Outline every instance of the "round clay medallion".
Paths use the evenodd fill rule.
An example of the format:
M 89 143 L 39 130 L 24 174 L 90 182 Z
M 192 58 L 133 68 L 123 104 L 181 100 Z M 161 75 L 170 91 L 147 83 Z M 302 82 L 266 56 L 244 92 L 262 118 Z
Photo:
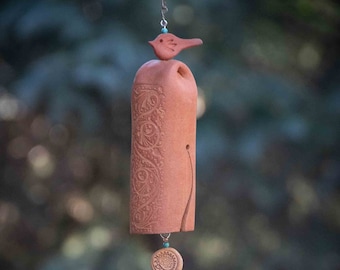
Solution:
M 151 261 L 152 270 L 182 270 L 183 268 L 183 260 L 179 252 L 176 250 L 172 248 L 162 248 L 154 253 L 152 256 Z

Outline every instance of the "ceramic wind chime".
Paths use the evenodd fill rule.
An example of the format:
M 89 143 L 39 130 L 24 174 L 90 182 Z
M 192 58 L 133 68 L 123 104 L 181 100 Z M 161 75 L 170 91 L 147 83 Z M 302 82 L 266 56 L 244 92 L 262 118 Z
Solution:
M 165 16 L 167 9 L 166 2 L 161 0 L 161 13 L 161 33 L 150 43 L 158 59 L 149 61 L 140 67 L 135 77 L 132 89 L 131 105 L 132 119 L 131 164 L 130 199 L 130 234 L 160 234 L 163 241 L 163 247 L 152 255 L 151 266 L 153 270 L 182 270 L 184 261 L 178 251 L 170 247 L 169 240 L 171 233 L 193 231 L 195 226 L 195 211 L 196 177 L 195 173 L 196 161 L 196 126 L 197 88 L 195 80 L 189 68 L 183 63 L 173 59 L 181 50 L 203 44 L 201 39 L 182 39 L 168 32 Z

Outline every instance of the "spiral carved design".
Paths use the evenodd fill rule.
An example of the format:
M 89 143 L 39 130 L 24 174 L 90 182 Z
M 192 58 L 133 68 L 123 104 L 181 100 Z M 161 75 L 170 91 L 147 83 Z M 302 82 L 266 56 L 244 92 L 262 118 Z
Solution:
M 159 250 L 154 253 L 151 260 L 151 264 L 152 270 L 182 270 L 183 268 L 183 260 L 181 256 L 178 251 L 172 248 L 164 248 Z
M 157 221 L 158 214 L 161 210 L 159 206 L 161 205 L 162 195 L 157 187 L 162 186 L 162 170 L 164 157 L 162 147 L 162 130 L 164 115 L 164 95 L 162 87 L 155 85 L 146 85 L 135 85 L 132 96 L 132 138 L 131 171 L 132 177 L 131 188 L 133 191 L 133 195 L 131 199 L 131 207 L 132 211 L 131 216 L 134 231 L 142 233 L 147 233 L 152 230 L 152 227 Z

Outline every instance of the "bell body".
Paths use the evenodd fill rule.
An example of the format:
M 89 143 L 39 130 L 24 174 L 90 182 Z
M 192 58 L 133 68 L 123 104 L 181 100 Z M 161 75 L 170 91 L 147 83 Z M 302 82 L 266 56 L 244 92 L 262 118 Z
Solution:
M 164 61 L 160 60 L 151 60 L 143 65 L 136 74 L 132 90 L 131 104 L 132 124 L 130 194 L 130 232 L 138 234 L 155 234 L 194 230 L 195 222 L 195 198 L 196 188 L 195 184 L 196 142 L 196 124 L 197 88 L 195 80 L 189 68 L 182 62 L 175 60 Z

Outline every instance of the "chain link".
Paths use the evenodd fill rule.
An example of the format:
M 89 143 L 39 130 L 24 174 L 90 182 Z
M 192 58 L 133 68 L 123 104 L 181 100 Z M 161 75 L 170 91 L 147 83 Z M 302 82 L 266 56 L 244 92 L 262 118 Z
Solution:
M 166 30 L 168 23 L 165 17 L 165 15 L 168 11 L 168 9 L 167 5 L 166 0 L 161 0 L 161 14 L 162 18 L 160 22 L 161 27 L 162 25 L 163 30 Z

